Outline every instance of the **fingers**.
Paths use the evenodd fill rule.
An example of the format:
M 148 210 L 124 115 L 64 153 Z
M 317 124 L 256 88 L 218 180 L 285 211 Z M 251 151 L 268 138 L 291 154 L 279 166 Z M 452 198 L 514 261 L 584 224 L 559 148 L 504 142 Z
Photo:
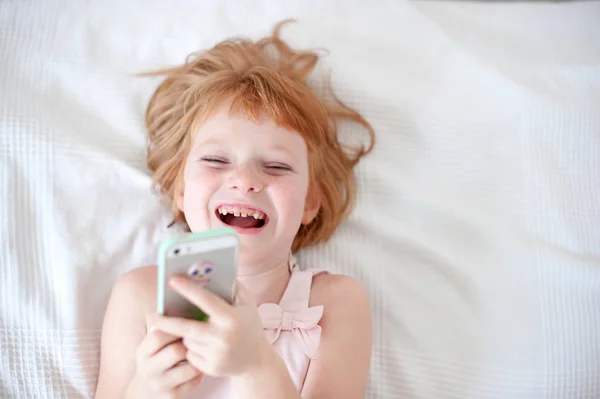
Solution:
M 145 358 L 148 358 L 152 356 L 168 345 L 178 340 L 179 337 L 160 330 L 151 331 L 141 343 L 138 349 L 138 356 Z
M 216 340 L 210 334 L 201 338 L 200 340 L 191 338 L 184 338 L 182 342 L 184 346 L 188 349 L 188 355 L 190 352 L 199 353 L 205 353 L 217 344 Z
M 201 376 L 201 372 L 189 362 L 186 361 L 166 371 L 164 374 L 163 380 L 165 385 L 171 387 L 177 387 L 199 376 Z
M 176 388 L 178 394 L 182 397 L 188 397 L 189 394 L 197 388 L 201 381 L 203 377 L 203 373 L 199 372 L 199 375 L 188 381 L 180 385 Z
M 210 316 L 212 321 L 217 320 L 224 315 L 228 315 L 231 311 L 231 306 L 225 300 L 211 292 L 199 286 L 191 280 L 183 276 L 174 276 L 169 283 L 172 288 L 192 303 L 197 306 Z
M 174 276 L 169 283 L 172 288 L 195 305 L 211 316 L 226 313 L 229 311 L 231 306 L 222 298 L 206 289 L 199 286 L 191 280 L 183 276 Z
M 190 364 L 194 367 L 202 370 L 209 375 L 214 374 L 214 371 L 212 370 L 208 367 L 209 365 L 205 357 L 203 356 L 199 353 L 190 351 L 187 355 L 187 359 Z
M 201 380 L 203 374 L 196 367 L 186 360 L 178 362 L 174 367 L 172 367 L 154 374 L 148 374 L 146 377 L 146 383 L 154 393 L 170 393 L 171 396 L 167 395 L 167 397 L 173 397 L 172 394 L 176 391 L 180 393 L 193 390 Z
M 136 375 L 143 389 L 154 394 L 167 395 L 167 397 L 179 397 L 185 392 L 192 392 L 202 379 L 202 372 L 187 360 L 188 350 L 180 336 L 163 331 L 159 329 L 154 329 L 149 332 L 138 348 L 137 359 L 137 368 Z M 168 319 L 166 316 L 153 317 L 153 321 Z
M 151 364 L 150 368 L 158 372 L 163 372 L 170 369 L 175 367 L 181 362 L 185 361 L 187 358 L 187 349 L 182 342 L 177 342 L 169 345 L 153 356 L 150 360 Z M 156 364 L 156 367 L 152 366 Z
M 162 316 L 156 318 L 153 325 L 155 327 L 159 330 L 172 336 L 183 337 L 198 337 L 208 335 L 213 328 L 210 324 L 193 320 L 183 318 Z

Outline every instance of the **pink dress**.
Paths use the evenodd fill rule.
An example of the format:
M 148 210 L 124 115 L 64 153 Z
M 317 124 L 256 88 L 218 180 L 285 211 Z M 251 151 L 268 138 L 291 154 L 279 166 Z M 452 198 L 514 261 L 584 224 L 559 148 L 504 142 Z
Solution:
M 323 305 L 309 307 L 309 301 L 313 276 L 325 272 L 318 269 L 299 270 L 293 256 L 290 261 L 291 276 L 286 289 L 279 304 L 267 303 L 260 305 L 258 309 L 262 319 L 264 331 L 269 341 L 281 357 L 286 365 L 290 375 L 299 392 L 301 392 L 311 359 L 315 359 L 320 341 L 321 328 L 318 324 L 323 314 Z M 194 391 L 193 398 L 239 398 L 227 378 L 215 378 L 205 375 L 198 389 Z

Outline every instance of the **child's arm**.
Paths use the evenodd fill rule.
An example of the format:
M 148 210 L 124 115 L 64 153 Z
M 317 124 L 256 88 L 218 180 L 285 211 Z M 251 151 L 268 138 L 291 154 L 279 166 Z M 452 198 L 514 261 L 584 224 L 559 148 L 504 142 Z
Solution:
M 110 398 L 123 398 L 131 381 L 135 375 L 136 367 L 135 361 L 136 357 L 136 351 L 140 343 L 145 337 L 147 328 L 145 318 L 147 305 L 151 300 L 146 290 L 140 288 L 140 271 L 136 270 L 129 273 L 119 280 L 113 289 L 106 311 L 102 329 L 99 378 L 95 397 L 99 399 Z
M 324 314 L 320 323 L 322 330 L 321 341 L 316 359 L 311 362 L 306 378 L 302 394 L 303 399 L 339 398 L 350 399 L 365 397 L 371 359 L 372 343 L 372 324 L 370 306 L 368 294 L 359 282 L 347 276 L 325 275 L 315 276 L 311 296 L 311 306 L 324 304 Z
M 180 363 L 186 359 L 186 350 L 179 338 L 159 331 L 147 332 L 148 321 L 146 317 L 154 314 L 156 303 L 156 267 L 146 267 L 133 270 L 120 279 L 113 290 L 107 309 L 103 325 L 99 379 L 95 399 L 146 398 L 167 394 L 171 397 L 182 397 L 197 386 L 202 377 L 198 370 L 187 362 Z

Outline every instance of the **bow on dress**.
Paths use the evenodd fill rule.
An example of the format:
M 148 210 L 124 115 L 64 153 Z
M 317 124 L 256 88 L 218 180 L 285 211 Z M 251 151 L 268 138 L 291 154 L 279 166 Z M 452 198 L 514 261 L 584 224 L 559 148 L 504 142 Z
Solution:
M 281 309 L 279 305 L 272 303 L 264 303 L 259 306 L 258 310 L 262 320 L 263 328 L 267 336 L 268 341 L 272 344 L 278 339 L 282 330 L 291 331 L 293 335 L 303 351 L 309 358 L 314 359 L 316 355 L 320 341 L 321 332 L 321 328 L 318 324 L 323 314 L 323 306 L 321 305 L 308 308 L 295 312 L 287 312 Z

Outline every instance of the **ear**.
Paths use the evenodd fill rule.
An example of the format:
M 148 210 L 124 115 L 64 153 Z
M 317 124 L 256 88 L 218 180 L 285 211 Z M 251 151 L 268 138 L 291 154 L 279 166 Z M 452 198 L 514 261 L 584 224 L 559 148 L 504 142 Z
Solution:
M 184 186 L 183 181 L 178 181 L 180 182 L 176 183 L 176 187 L 174 196 L 174 200 L 176 204 L 178 209 L 183 213 L 184 211 Z
M 321 200 L 320 196 L 316 190 L 311 190 L 305 202 L 305 206 L 302 218 L 302 224 L 307 225 L 312 222 L 317 215 L 320 209 L 321 205 Z

